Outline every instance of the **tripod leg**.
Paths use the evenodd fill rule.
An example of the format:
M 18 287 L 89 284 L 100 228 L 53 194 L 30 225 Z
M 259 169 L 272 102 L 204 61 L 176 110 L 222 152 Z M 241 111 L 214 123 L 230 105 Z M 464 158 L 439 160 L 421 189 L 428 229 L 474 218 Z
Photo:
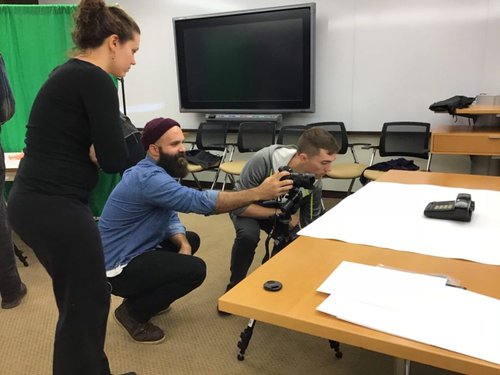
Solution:
M 14 244 L 13 245 L 15 254 L 18 258 L 23 264 L 26 268 L 28 266 L 28 262 L 26 261 L 27 257 L 28 256 L 25 256 L 23 252 Z
M 256 322 L 254 319 L 250 319 L 247 326 L 244 330 L 240 335 L 240 340 L 237 345 L 240 350 L 240 352 L 237 357 L 239 361 L 243 361 L 245 357 L 245 352 L 249 344 L 249 342 L 252 336 L 254 327 Z
M 338 341 L 330 340 L 329 339 L 330 348 L 334 350 L 335 352 L 335 357 L 340 359 L 341 357 L 342 359 L 343 354 L 340 350 L 340 344 Z

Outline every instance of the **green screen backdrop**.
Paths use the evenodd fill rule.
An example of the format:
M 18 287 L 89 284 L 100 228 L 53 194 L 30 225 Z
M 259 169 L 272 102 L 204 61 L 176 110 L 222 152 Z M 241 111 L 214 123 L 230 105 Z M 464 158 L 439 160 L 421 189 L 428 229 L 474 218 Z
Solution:
M 73 47 L 71 32 L 73 25 L 72 15 L 77 5 L 0 5 L 0 52 L 4 58 L 9 79 L 16 102 L 16 111 L 12 119 L 2 126 L 1 141 L 5 152 L 14 152 L 21 151 L 25 146 L 24 142 L 26 126 L 33 101 L 39 89 L 53 69 L 67 60 Z M 98 184 L 92 193 L 90 206 L 95 216 L 99 216 L 109 194 L 120 178 L 118 174 L 111 175 L 100 172 Z

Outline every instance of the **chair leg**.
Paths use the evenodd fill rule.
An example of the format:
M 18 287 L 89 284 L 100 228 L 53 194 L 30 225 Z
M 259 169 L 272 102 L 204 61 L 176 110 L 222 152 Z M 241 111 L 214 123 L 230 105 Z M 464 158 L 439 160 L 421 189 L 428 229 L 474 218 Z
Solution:
M 430 171 L 430 167 L 432 158 L 432 154 L 429 154 L 428 163 L 427 161 L 426 171 L 428 172 Z
M 349 196 L 351 194 L 353 186 L 355 182 L 355 178 L 353 178 L 350 183 L 349 188 L 348 188 L 346 196 Z
M 200 191 L 203 190 L 201 185 L 199 181 L 193 172 L 192 174 L 191 172 L 193 179 L 194 177 L 195 182 L 197 186 Z
M 217 169 L 214 180 L 213 181 L 211 186 L 211 190 L 213 190 L 216 185 L 220 173 L 220 169 Z
M 233 175 L 230 174 L 229 177 L 230 182 L 233 188 L 233 191 L 235 186 L 236 181 Z
M 228 176 L 228 175 L 229 174 L 225 173 L 223 182 L 221 191 L 224 191 L 226 183 Z

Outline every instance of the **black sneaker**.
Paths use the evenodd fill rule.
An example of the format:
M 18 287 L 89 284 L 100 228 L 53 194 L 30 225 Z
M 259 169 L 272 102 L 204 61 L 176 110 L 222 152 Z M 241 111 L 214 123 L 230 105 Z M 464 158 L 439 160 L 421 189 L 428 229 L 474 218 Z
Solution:
M 144 323 L 140 323 L 130 316 L 124 304 L 122 304 L 115 310 L 114 315 L 115 319 L 127 332 L 134 341 L 145 344 L 157 344 L 162 342 L 166 339 L 164 333 L 160 328 L 149 322 Z
M 27 293 L 27 288 L 25 284 L 21 282 L 21 284 L 18 296 L 12 300 L 8 301 L 2 300 L 1 305 L 2 309 L 10 309 L 18 306 L 22 301 L 26 295 Z

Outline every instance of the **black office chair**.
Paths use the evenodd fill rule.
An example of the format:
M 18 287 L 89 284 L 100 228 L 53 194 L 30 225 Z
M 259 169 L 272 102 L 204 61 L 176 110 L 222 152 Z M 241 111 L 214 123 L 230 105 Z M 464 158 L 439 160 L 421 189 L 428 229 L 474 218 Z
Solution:
M 430 123 L 412 122 L 402 121 L 404 122 L 388 122 L 383 124 L 379 145 L 375 146 L 366 146 L 365 149 L 372 149 L 372 154 L 369 166 L 373 166 L 376 154 L 378 153 L 380 157 L 394 157 L 392 156 L 418 158 L 427 160 L 426 171 L 429 171 L 429 166 L 430 162 L 429 153 Z M 369 180 L 375 180 L 384 174 L 386 171 L 367 169 L 363 173 L 363 177 Z
M 305 130 L 307 130 L 307 126 L 303 125 L 287 125 L 281 127 L 278 134 L 277 138 L 276 143 L 282 145 L 297 145 L 297 141 Z
M 236 146 L 239 153 L 253 153 L 274 143 L 276 134 L 276 126 L 274 122 L 242 122 L 239 127 Z M 230 153 L 229 160 L 230 161 L 221 163 L 220 168 L 225 174 L 222 191 L 225 189 L 227 178 L 229 178 L 234 187 L 235 180 L 234 176 L 240 175 L 245 165 L 247 160 L 238 160 L 234 161 L 232 158 L 235 150 L 233 145 L 233 148 Z
M 188 165 L 188 169 L 200 190 L 203 188 L 195 174 L 200 172 L 209 171 L 215 172 L 215 176 L 211 185 L 211 189 L 214 189 L 220 173 L 220 164 L 225 161 L 227 155 L 228 149 L 226 142 L 228 127 L 226 123 L 206 122 L 199 125 L 196 135 L 196 139 L 191 150 L 186 153 L 189 154 L 199 154 L 195 156 L 187 158 L 191 160 Z M 194 164 L 192 161 L 196 161 L 198 159 L 200 164 Z M 216 151 L 217 155 L 213 153 L 209 151 Z M 202 153 L 196 152 L 197 149 Z M 206 163 L 207 160 L 212 162 Z
M 347 153 L 349 149 L 353 159 L 353 163 L 338 163 L 334 162 L 332 165 L 332 169 L 326 176 L 333 179 L 346 179 L 351 180 L 349 187 L 347 191 L 347 196 L 351 193 L 355 180 L 363 175 L 363 171 L 366 169 L 367 165 L 359 163 L 355 150 L 355 146 L 368 146 L 371 144 L 365 143 L 349 143 L 346 129 L 343 122 L 319 122 L 315 123 L 311 123 L 307 125 L 308 128 L 315 127 L 319 127 L 323 128 L 332 134 L 336 141 L 339 147 L 338 154 L 342 155 Z

